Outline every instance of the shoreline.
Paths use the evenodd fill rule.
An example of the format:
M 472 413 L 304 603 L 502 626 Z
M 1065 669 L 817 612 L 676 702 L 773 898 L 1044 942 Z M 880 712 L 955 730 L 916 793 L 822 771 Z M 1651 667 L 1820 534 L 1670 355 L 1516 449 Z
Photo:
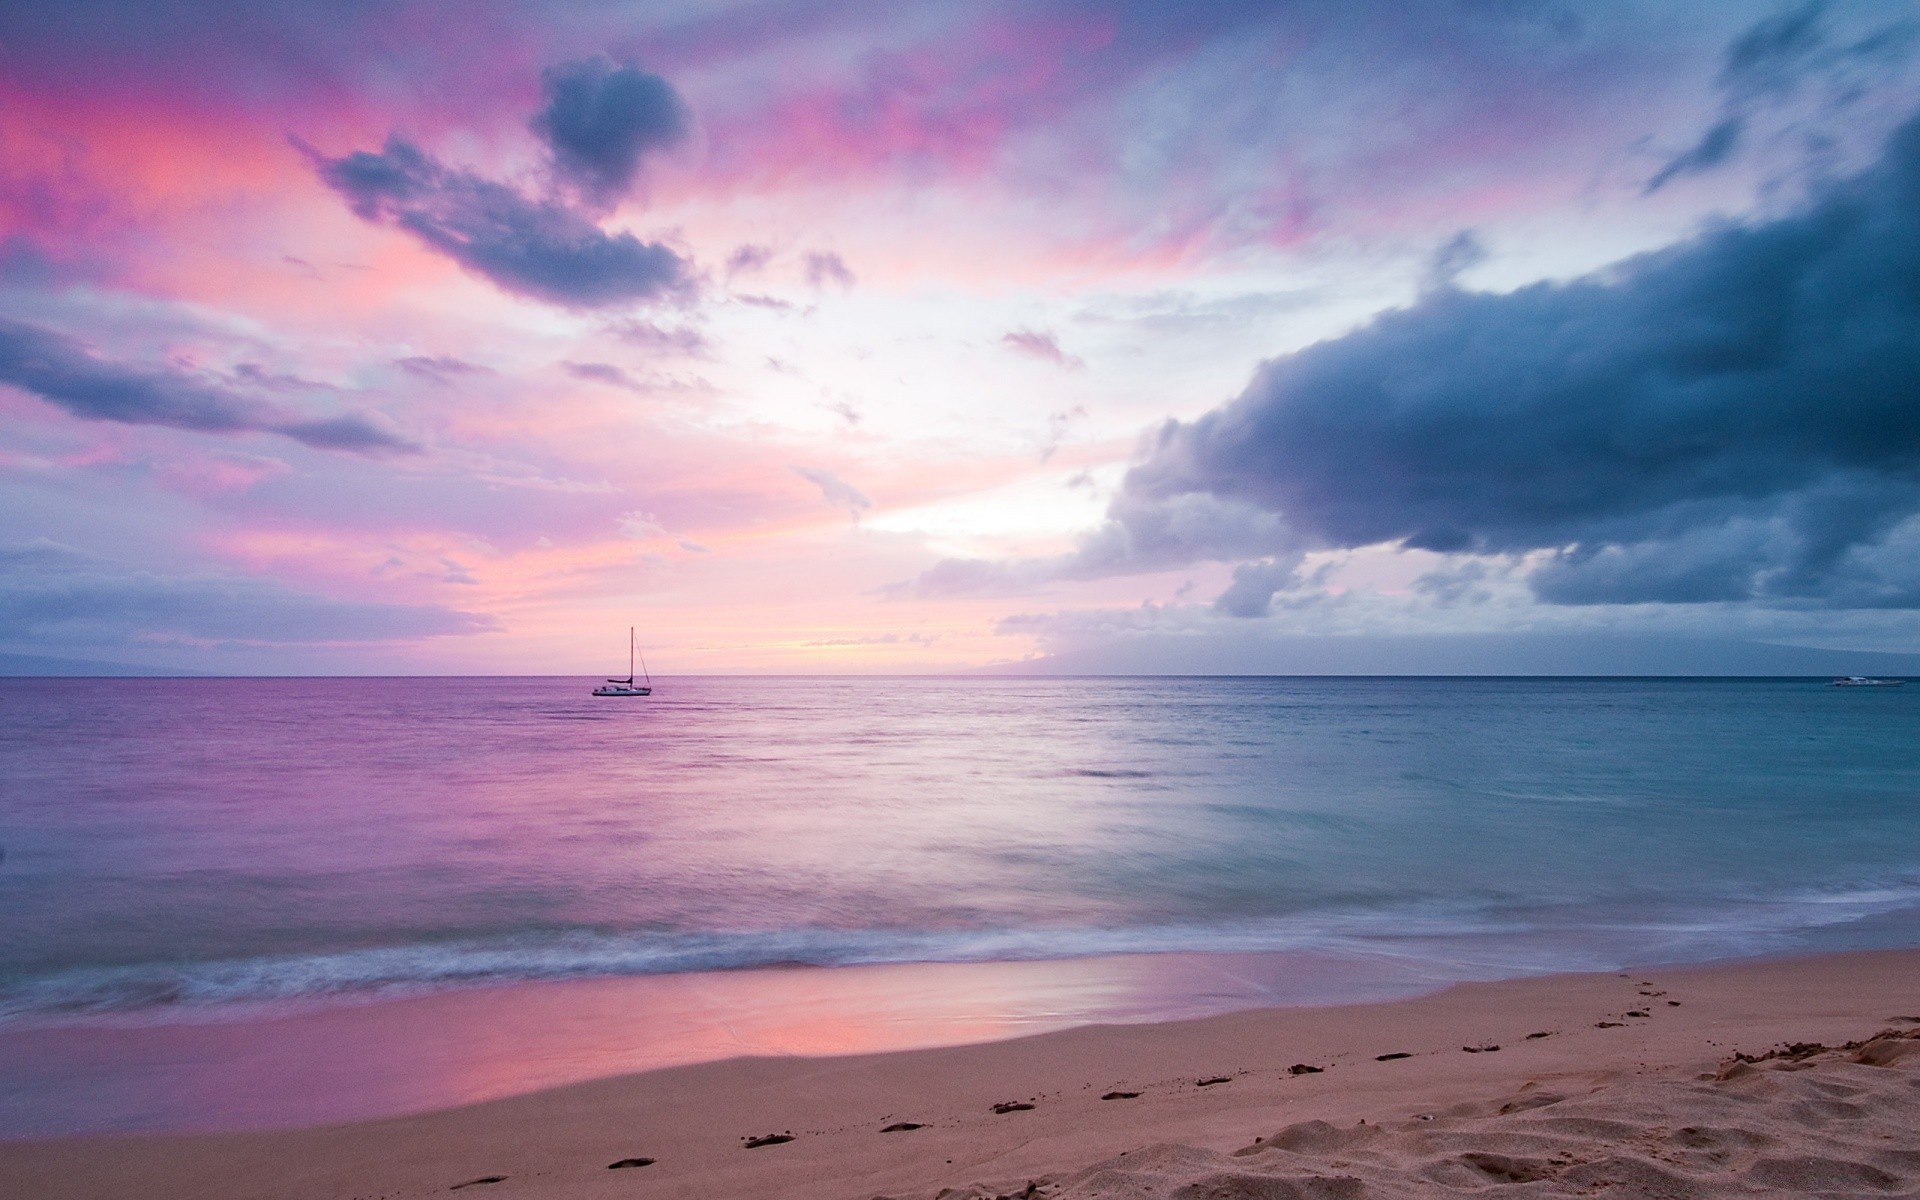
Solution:
M 744 1057 L 625 1075 L 410 1116 L 344 1125 L 245 1133 L 83 1137 L 0 1143 L 0 1183 L 49 1200 L 122 1194 L 321 1197 L 439 1195 L 467 1183 L 473 1195 L 578 1197 L 631 1194 L 639 1179 L 649 1194 L 823 1197 L 922 1196 L 982 1184 L 981 1196 L 1045 1177 L 1055 1194 L 1073 1194 L 1075 1172 L 1161 1142 L 1189 1148 L 1153 1159 L 1177 1175 L 1305 1120 L 1396 1129 L 1438 1113 L 1457 1123 L 1495 1118 L 1475 1108 L 1526 1091 L 1594 1097 L 1665 1088 L 1634 1103 L 1700 1103 L 1697 1076 L 1782 1043 L 1855 1043 L 1885 1028 L 1920 1029 L 1920 950 L 1891 950 L 1460 984 L 1427 995 L 1381 1003 L 1262 1009 L 1156 1024 L 1087 1025 L 990 1043 L 822 1058 Z M 1804 1078 L 1863 1070 L 1901 1071 L 1920 1059 L 1883 1067 L 1819 1059 Z M 794 1140 L 745 1150 L 743 1139 L 791 1132 Z M 611 1162 L 651 1157 L 644 1169 L 608 1170 Z
M 767 967 L 677 974 L 507 983 L 285 1010 L 38 1022 L 0 1030 L 0 1142 L 50 1136 L 241 1132 L 403 1116 L 643 1071 L 757 1056 L 817 1057 L 991 1043 L 1083 1025 L 1134 1025 L 1258 1009 L 1333 1006 L 1430 994 L 1464 977 L 1435 964 L 1401 958 L 1292 950 L 1251 953 L 1178 952 L 999 962 Z
M 47 1137 L 228 1133 L 302 1128 L 413 1115 L 634 1073 L 755 1056 L 820 1057 L 985 1044 L 1089 1025 L 1142 1025 L 1265 1009 L 1333 1008 L 1429 995 L 1456 984 L 1632 969 L 1598 946 L 1591 962 L 1536 962 L 1373 948 L 1142 952 L 1031 960 L 774 966 L 666 974 L 497 982 L 408 994 L 206 1009 L 184 1007 L 0 1023 L 0 1143 Z M 1838 951 L 1902 948 L 1906 928 L 1863 923 L 1853 944 L 1775 949 L 1736 956 L 1638 961 L 1668 970 L 1762 962 Z

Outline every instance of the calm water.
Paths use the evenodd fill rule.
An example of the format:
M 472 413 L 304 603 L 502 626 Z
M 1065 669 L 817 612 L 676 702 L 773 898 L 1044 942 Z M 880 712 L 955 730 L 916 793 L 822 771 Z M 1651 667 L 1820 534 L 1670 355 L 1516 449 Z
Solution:
M 1920 687 L 1852 692 L 1805 681 L 748 679 L 667 679 L 651 700 L 594 700 L 576 680 L 0 680 L 0 1025 L 177 1020 L 513 981 L 675 973 L 760 965 L 1047 959 L 1137 951 L 1299 951 L 1356 963 L 1398 959 L 1450 978 L 1920 940 L 1920 723 Z

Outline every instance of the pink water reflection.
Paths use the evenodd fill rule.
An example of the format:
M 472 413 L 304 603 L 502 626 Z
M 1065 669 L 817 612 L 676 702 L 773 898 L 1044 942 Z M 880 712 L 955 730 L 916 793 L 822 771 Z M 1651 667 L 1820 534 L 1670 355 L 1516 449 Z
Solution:
M 311 1125 L 439 1108 L 636 1071 L 750 1055 L 839 1055 L 997 1040 L 1089 1023 L 1175 1019 L 1260 1006 L 1382 998 L 1412 994 L 1443 982 L 1404 964 L 1300 953 L 1255 955 L 1138 955 L 1040 962 L 771 969 L 514 985 L 257 1019 L 180 1024 L 46 1026 L 0 1032 L 0 1061 L 9 1062 L 0 1093 L 0 1135 L 29 1136 L 108 1130 L 199 1130 Z

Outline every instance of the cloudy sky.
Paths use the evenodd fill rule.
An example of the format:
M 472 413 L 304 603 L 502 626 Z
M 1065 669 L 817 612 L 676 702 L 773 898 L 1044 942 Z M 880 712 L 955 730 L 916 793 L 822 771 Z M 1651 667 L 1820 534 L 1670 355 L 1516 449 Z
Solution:
M 727 2 L 16 0 L 0 10 L 0 651 L 231 671 L 590 672 L 615 666 L 631 623 L 662 671 L 953 670 L 1157 637 L 1203 648 L 1326 637 L 1640 633 L 1920 651 L 1920 14 L 1908 3 L 1219 2 L 1024 0 L 1020 3 Z

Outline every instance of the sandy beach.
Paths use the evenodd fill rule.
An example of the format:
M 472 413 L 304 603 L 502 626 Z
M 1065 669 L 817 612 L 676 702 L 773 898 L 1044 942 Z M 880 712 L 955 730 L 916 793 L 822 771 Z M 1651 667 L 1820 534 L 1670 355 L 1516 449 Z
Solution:
M 748 1058 L 640 1073 L 412 1117 L 300 1130 L 185 1136 L 54 1139 L 0 1144 L 0 1193 L 25 1197 L 383 1198 L 438 1196 L 912 1197 L 1403 1196 L 1472 1193 L 1546 1195 L 1892 1195 L 1920 1188 L 1920 950 L 1459 985 L 1437 994 L 1393 1003 L 1248 1012 L 1187 1022 L 1080 1028 L 982 1045 L 827 1058 Z

